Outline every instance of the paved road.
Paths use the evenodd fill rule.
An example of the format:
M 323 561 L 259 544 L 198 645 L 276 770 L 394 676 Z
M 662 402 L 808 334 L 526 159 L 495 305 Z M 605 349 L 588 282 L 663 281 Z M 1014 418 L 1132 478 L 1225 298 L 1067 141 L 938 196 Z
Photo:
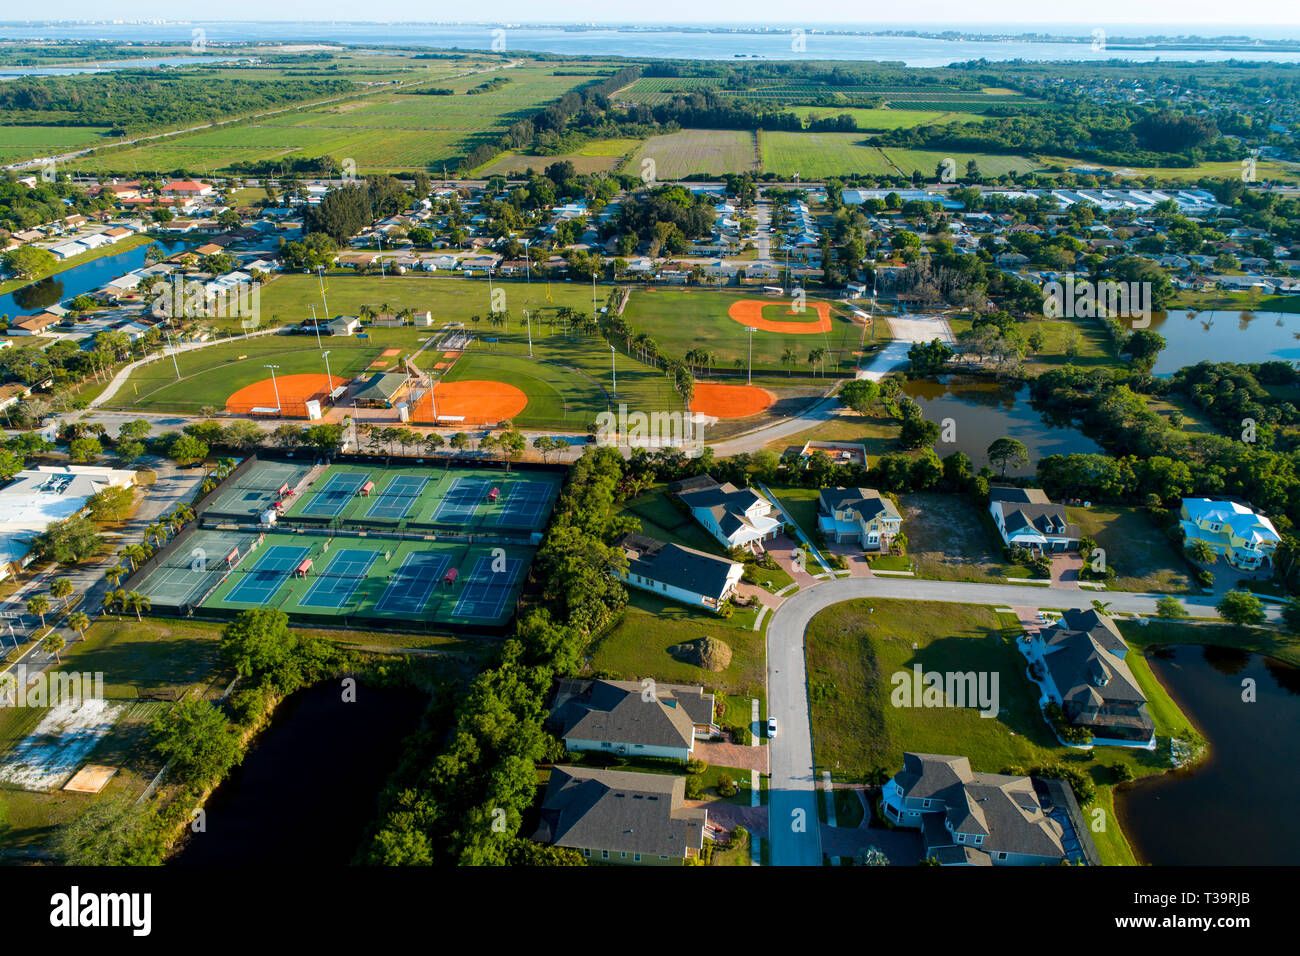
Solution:
M 1129 592 L 1090 592 L 1077 589 L 877 577 L 869 578 L 841 578 L 820 582 L 791 596 L 772 613 L 767 632 L 769 713 L 778 717 L 779 734 L 769 745 L 770 779 L 769 825 L 772 866 L 821 865 L 822 853 L 817 816 L 804 646 L 805 629 L 818 612 L 838 602 L 871 597 L 1000 606 L 1030 606 L 1053 609 L 1088 607 L 1094 598 L 1109 603 L 1113 611 L 1151 615 L 1160 595 Z M 1194 617 L 1218 618 L 1215 596 L 1192 596 L 1180 598 Z M 1269 620 L 1280 620 L 1280 604 L 1265 604 Z M 795 828 L 800 812 L 809 825 L 802 833 Z

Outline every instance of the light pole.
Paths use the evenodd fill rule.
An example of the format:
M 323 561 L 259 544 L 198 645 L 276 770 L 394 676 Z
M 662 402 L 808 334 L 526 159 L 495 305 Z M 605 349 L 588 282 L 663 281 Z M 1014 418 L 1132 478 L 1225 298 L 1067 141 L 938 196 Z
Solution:
M 327 383 L 328 396 L 331 406 L 333 403 L 333 391 L 332 376 L 330 372 L 330 367 L 328 361 L 329 350 L 322 351 L 322 356 L 325 362 L 327 373 L 328 385 Z
M 319 322 L 316 315 L 314 304 L 311 304 L 312 321 L 316 336 L 319 350 L 323 348 L 320 338 L 319 331 Z
M 747 377 L 747 385 L 752 383 L 752 336 L 756 329 L 755 327 L 746 327 L 746 330 L 749 334 L 749 359 Z
M 524 314 L 526 322 L 528 336 L 529 358 L 533 357 L 531 338 L 531 327 L 530 316 L 528 310 L 524 310 Z
M 169 345 L 172 349 L 172 357 L 178 381 L 181 377 L 176 356 L 176 351 L 171 341 L 169 332 L 164 329 L 164 334 L 166 335 Z
M 263 366 L 270 370 L 277 404 L 276 409 L 278 415 L 280 413 L 282 408 L 280 398 L 278 392 L 278 386 L 275 375 L 275 370 L 280 367 L 276 365 L 268 365 Z
M 612 380 L 612 395 L 616 396 L 617 387 L 616 370 L 616 350 L 614 346 L 610 344 L 611 356 Z
M 323 280 L 323 266 L 318 265 L 317 270 L 324 311 L 326 317 L 327 319 L 330 313 L 329 313 Z

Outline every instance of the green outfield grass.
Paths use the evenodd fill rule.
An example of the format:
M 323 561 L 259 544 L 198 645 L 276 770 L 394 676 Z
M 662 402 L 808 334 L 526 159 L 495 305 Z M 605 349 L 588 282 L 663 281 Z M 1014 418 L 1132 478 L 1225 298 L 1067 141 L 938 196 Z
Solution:
M 733 371 L 736 359 L 749 362 L 749 336 L 744 325 L 729 317 L 728 310 L 732 303 L 742 299 L 761 300 L 769 304 L 762 315 L 770 321 L 800 321 L 814 319 L 811 296 L 808 310 L 803 316 L 785 315 L 790 300 L 764 297 L 758 289 L 745 292 L 691 288 L 647 288 L 634 290 L 623 316 L 635 332 L 650 335 L 662 354 L 683 360 L 687 351 L 694 348 L 712 350 L 716 356 L 715 369 Z M 825 333 L 790 334 L 760 330 L 753 334 L 753 371 L 783 374 L 792 371 L 781 361 L 785 349 L 792 348 L 796 355 L 792 374 L 805 377 L 814 371 L 807 360 L 810 351 L 821 347 L 829 350 L 823 373 L 828 376 L 846 372 L 857 362 L 853 355 L 860 343 L 863 329 L 847 318 L 847 309 L 832 302 L 832 329 Z

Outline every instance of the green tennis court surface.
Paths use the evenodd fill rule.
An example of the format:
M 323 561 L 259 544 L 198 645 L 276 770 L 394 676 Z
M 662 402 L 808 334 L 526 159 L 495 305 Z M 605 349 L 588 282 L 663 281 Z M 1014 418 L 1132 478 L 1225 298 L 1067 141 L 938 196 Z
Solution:
M 535 550 L 530 547 L 335 535 L 322 531 L 306 533 L 278 531 L 266 534 L 264 542 L 230 569 L 201 607 L 214 612 L 239 612 L 253 606 L 278 608 L 297 621 L 355 625 L 366 621 L 493 626 L 509 620 Z M 305 573 L 294 573 L 309 560 Z
M 509 473 L 487 469 L 368 465 L 348 463 L 331 465 L 313 481 L 297 490 L 283 516 L 289 525 L 296 519 L 338 527 L 389 527 L 457 531 L 482 530 L 528 532 L 544 529 L 562 484 L 561 476 L 552 472 L 524 471 Z

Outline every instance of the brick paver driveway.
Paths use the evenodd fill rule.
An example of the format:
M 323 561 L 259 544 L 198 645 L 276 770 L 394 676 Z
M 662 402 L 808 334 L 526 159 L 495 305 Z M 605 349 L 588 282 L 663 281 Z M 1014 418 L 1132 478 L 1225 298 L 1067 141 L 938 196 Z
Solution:
M 768 773 L 768 746 L 744 746 L 732 743 L 700 741 L 696 740 L 693 756 L 712 766 L 731 767 L 749 770 L 756 770 L 764 774 Z

